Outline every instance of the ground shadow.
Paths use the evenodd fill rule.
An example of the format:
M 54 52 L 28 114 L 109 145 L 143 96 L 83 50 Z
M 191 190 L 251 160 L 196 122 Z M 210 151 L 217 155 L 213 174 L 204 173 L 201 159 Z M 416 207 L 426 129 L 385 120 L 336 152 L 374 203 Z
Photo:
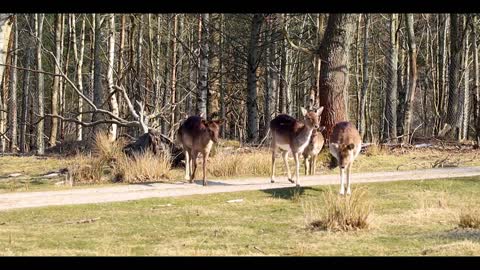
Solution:
M 436 237 L 445 238 L 453 240 L 469 240 L 477 242 L 480 242 L 480 231 L 479 229 L 459 228 L 458 227 L 453 229 L 441 232 L 435 235 Z
M 280 188 L 274 188 L 265 190 L 261 190 L 264 192 L 271 195 L 271 197 L 276 198 L 288 200 L 298 199 L 300 196 L 304 195 L 305 191 L 308 190 L 320 191 L 321 193 L 321 189 L 317 188 L 309 187 L 298 187 L 292 186 L 294 187 Z

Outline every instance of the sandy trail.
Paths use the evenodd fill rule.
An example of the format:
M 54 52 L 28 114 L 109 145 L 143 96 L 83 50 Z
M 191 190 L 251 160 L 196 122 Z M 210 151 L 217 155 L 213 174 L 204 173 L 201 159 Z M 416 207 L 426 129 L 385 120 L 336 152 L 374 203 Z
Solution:
M 206 194 L 255 190 L 262 190 L 292 187 L 295 185 L 288 182 L 286 177 L 276 177 L 276 183 L 270 183 L 269 177 L 260 177 L 231 180 L 209 180 L 209 187 L 203 187 L 200 180 L 193 184 L 180 182 L 171 184 L 158 183 L 148 184 L 137 184 L 108 187 L 76 189 L 57 191 L 31 192 L 12 193 L 0 194 L 0 211 L 12 209 L 48 206 L 59 205 L 70 205 L 127 201 L 158 197 L 173 197 L 200 194 Z M 443 178 L 474 176 L 480 176 L 480 167 L 457 167 L 453 168 L 444 168 L 388 172 L 356 173 L 351 176 L 352 186 L 357 183 L 378 182 L 405 180 L 423 180 Z M 335 184 L 339 185 L 339 174 L 327 175 L 300 176 L 301 186 L 310 186 Z

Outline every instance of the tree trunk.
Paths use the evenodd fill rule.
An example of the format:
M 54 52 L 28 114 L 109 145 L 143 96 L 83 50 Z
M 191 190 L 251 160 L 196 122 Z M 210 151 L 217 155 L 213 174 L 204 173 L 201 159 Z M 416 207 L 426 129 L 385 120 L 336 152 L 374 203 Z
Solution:
M 468 131 L 470 116 L 470 98 L 469 75 L 469 46 L 470 48 L 469 39 L 468 27 L 466 24 L 466 18 L 464 18 L 466 32 L 464 33 L 465 37 L 464 36 L 463 64 L 464 88 L 460 96 L 463 98 L 459 100 L 462 112 L 461 135 L 460 140 L 463 141 L 468 139 Z
M 448 72 L 448 82 L 449 80 L 448 97 L 446 123 L 444 127 L 439 134 L 442 137 L 446 135 L 449 131 L 453 131 L 454 135 L 458 131 L 460 115 L 458 107 L 459 99 L 460 76 L 462 47 L 461 35 L 462 35 L 460 19 L 458 14 L 450 14 L 450 64 Z
M 2 79 L 4 74 L 7 54 L 8 50 L 8 46 L 11 34 L 12 26 L 13 14 L 0 14 L 0 82 Z
M 404 128 L 403 133 L 404 137 L 402 138 L 404 143 L 408 143 L 411 141 L 410 138 L 413 110 L 413 104 L 415 96 L 417 79 L 417 51 L 414 32 L 414 23 L 413 14 L 406 14 L 406 24 L 408 41 L 409 59 L 410 67 L 408 95 L 406 99 L 404 121 Z
M 348 70 L 347 65 L 349 57 L 349 52 L 354 26 L 354 21 L 355 15 L 347 14 L 330 14 L 322 43 L 320 49 L 320 59 L 325 61 L 322 65 L 320 79 L 320 105 L 325 107 L 322 116 L 322 125 L 326 127 L 326 138 L 329 138 L 334 126 L 338 122 L 348 120 L 348 111 L 345 107 L 344 92 L 345 87 L 348 87 Z
M 209 68 L 210 79 L 211 84 L 208 88 L 208 106 L 207 110 L 210 117 L 213 118 L 218 118 L 220 109 L 219 106 L 220 80 L 220 31 L 219 33 L 220 25 L 220 14 L 213 14 L 212 19 L 213 28 L 211 31 L 211 60 Z
M 176 90 L 177 78 L 177 46 L 178 24 L 178 14 L 173 15 L 173 25 L 171 43 L 172 51 L 171 66 L 171 79 L 170 84 L 171 82 L 170 89 L 171 93 L 170 94 L 170 104 L 171 108 L 170 115 L 170 138 L 173 139 L 175 133 L 174 129 L 175 119 L 175 109 L 177 89 Z
M 477 146 L 480 146 L 480 87 L 479 89 L 480 83 L 480 75 L 478 49 L 478 44 L 477 37 L 478 39 L 476 28 L 477 22 L 477 18 L 476 14 L 473 18 L 472 37 L 473 43 L 474 65 L 474 73 L 475 79 L 474 77 L 475 105 L 476 105 L 475 110 L 475 120 L 476 140 Z
M 111 94 L 115 91 L 114 86 L 113 70 L 114 68 L 115 46 L 115 18 L 114 14 L 110 14 L 109 17 L 110 24 L 109 27 L 109 41 L 108 56 L 108 60 L 107 79 L 110 97 L 110 103 L 112 114 L 118 117 L 119 115 L 119 109 L 117 99 L 117 94 Z M 109 131 L 109 137 L 110 141 L 115 141 L 118 135 L 118 128 L 117 124 L 111 124 Z
M 28 151 L 26 136 L 27 130 L 28 113 L 28 109 L 30 106 L 30 102 L 29 98 L 30 94 L 30 71 L 24 71 L 22 87 L 22 99 L 20 131 L 20 145 L 19 143 L 20 152 L 24 153 Z M 33 47 L 34 44 L 30 35 L 33 34 L 30 27 L 28 34 L 25 42 L 26 46 L 24 57 L 24 67 L 28 69 L 32 69 Z M 29 19 L 34 25 L 33 16 L 30 14 L 26 16 L 28 21 Z
M 359 127 L 360 135 L 363 141 L 365 140 L 366 130 L 367 126 L 366 125 L 366 115 L 365 115 L 367 95 L 367 91 L 369 84 L 368 65 L 369 67 L 368 56 L 369 22 L 369 17 L 366 13 L 364 16 L 364 26 L 363 59 L 363 82 L 360 97 L 360 112 L 359 118 L 360 122 Z
M 94 104 L 97 108 L 101 107 L 103 100 L 103 94 L 102 77 L 101 79 L 102 71 L 102 65 L 101 56 L 102 48 L 101 48 L 103 36 L 102 33 L 102 20 L 100 14 L 95 14 L 95 32 L 94 37 L 95 35 L 94 48 L 94 72 L 93 98 Z M 94 112 L 92 121 L 96 121 L 101 120 L 101 115 Z M 101 130 L 104 125 L 98 125 L 93 127 L 93 136 L 97 130 Z
M 196 114 L 202 114 L 203 112 L 204 117 L 208 117 L 207 105 L 208 101 L 207 99 L 208 91 L 208 67 L 209 63 L 208 59 L 209 55 L 209 46 L 208 42 L 209 38 L 209 14 L 205 13 L 201 15 L 201 20 L 198 22 L 201 26 L 200 59 L 199 76 L 198 86 L 197 103 Z
M 0 86 L 5 90 L 6 82 L 7 72 L 4 72 L 8 69 L 4 66 L 8 61 L 7 56 L 9 48 L 11 41 L 11 33 L 13 21 L 13 14 L 0 14 Z M 6 100 L 2 100 L 2 95 L 5 99 L 7 97 L 3 95 L 5 91 L 0 92 L 0 131 L 1 151 L 4 152 L 6 148 L 6 140 L 5 133 L 6 123 L 5 114 L 6 109 L 5 107 L 7 103 Z
M 8 122 L 9 136 L 10 140 L 9 147 L 10 152 L 17 152 L 17 90 L 17 68 L 10 68 L 9 96 L 8 113 Z M 18 29 L 17 16 L 13 16 L 13 33 L 14 37 L 13 41 L 11 62 L 13 66 L 17 66 L 18 52 L 17 54 L 18 44 Z
M 55 58 L 58 65 L 54 63 L 54 74 L 60 74 L 62 54 L 61 48 L 62 32 L 62 14 L 56 14 L 55 17 Z M 55 76 L 53 80 L 52 92 L 51 101 L 51 114 L 58 115 L 59 113 L 58 109 L 60 84 L 60 76 Z M 51 117 L 50 137 L 49 142 L 49 146 L 52 147 L 56 145 L 58 129 L 58 118 L 54 117 Z
M 252 19 L 251 28 L 251 32 L 249 44 L 247 66 L 247 139 L 249 142 L 258 141 L 258 123 L 257 100 L 257 70 L 259 62 L 259 50 L 258 46 L 260 34 L 260 30 L 262 25 L 263 19 L 263 14 L 254 14 Z
M 398 55 L 398 37 L 396 33 L 398 25 L 398 14 L 391 14 L 390 19 L 389 29 L 390 35 L 388 52 L 387 61 L 387 78 L 385 112 L 385 121 L 386 119 L 384 130 L 385 138 L 390 138 L 390 142 L 395 143 L 397 142 L 397 101 L 397 95 Z
M 44 113 L 44 73 L 37 73 L 37 105 L 37 110 L 36 114 L 38 115 L 39 119 L 37 126 L 37 132 L 36 136 L 37 138 L 36 142 L 37 152 L 38 155 L 43 155 L 45 150 L 44 141 L 44 119 L 43 121 Z M 42 46 L 43 48 L 42 38 L 43 30 L 44 14 L 35 14 L 35 36 L 37 40 L 36 53 L 36 61 L 37 65 L 36 68 L 39 72 L 43 70 L 42 63 Z
M 83 94 L 83 81 L 82 76 L 83 62 L 85 43 L 85 16 L 82 17 L 82 23 L 80 37 L 80 48 L 77 52 L 76 34 L 75 25 L 76 27 L 75 16 L 76 15 L 72 15 L 72 38 L 74 54 L 76 65 L 76 82 L 78 90 Z M 78 111 L 77 121 L 83 121 L 83 99 L 79 96 L 77 101 Z M 76 141 L 82 141 L 83 137 L 82 131 L 82 125 L 78 124 L 76 126 Z

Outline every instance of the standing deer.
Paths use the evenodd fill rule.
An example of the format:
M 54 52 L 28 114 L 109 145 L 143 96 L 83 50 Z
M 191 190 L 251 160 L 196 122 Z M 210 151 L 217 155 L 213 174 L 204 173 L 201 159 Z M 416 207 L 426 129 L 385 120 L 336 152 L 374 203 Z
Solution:
M 315 174 L 316 164 L 316 160 L 318 155 L 322 149 L 324 144 L 324 138 L 321 132 L 326 128 L 323 126 L 318 129 L 314 129 L 312 133 L 311 138 L 309 143 L 303 152 L 304 161 L 305 169 L 305 174 L 308 175 L 313 175 Z
M 303 123 L 288 115 L 282 114 L 274 118 L 270 123 L 270 129 L 272 133 L 272 142 L 271 146 L 272 152 L 272 168 L 271 183 L 275 183 L 275 166 L 276 152 L 280 149 L 287 171 L 288 180 L 292 183 L 295 183 L 291 178 L 291 175 L 287 160 L 288 152 L 292 153 L 295 161 L 296 169 L 295 174 L 296 178 L 295 181 L 297 187 L 300 186 L 299 175 L 299 156 L 305 149 L 309 143 L 313 130 L 319 128 L 320 117 L 324 107 L 321 107 L 315 111 L 307 111 L 305 108 L 301 107 L 301 111 L 305 121 Z
M 341 179 L 340 194 L 344 196 L 345 192 L 344 182 L 345 168 L 347 171 L 347 188 L 346 193 L 351 195 L 350 182 L 350 174 L 352 165 L 354 161 L 359 154 L 361 150 L 361 138 L 359 133 L 355 126 L 349 122 L 339 122 L 334 126 L 329 142 L 329 148 L 331 153 L 337 160 L 340 167 L 340 177 Z
M 199 116 L 190 116 L 180 126 L 177 133 L 177 142 L 182 145 L 185 152 L 185 179 L 192 183 L 194 179 L 197 166 L 197 158 L 199 153 L 202 153 L 203 159 L 203 185 L 205 186 L 208 184 L 206 178 L 206 166 L 210 151 L 212 147 L 213 143 L 217 143 L 218 141 L 220 126 L 223 124 L 224 120 L 213 120 L 208 121 Z

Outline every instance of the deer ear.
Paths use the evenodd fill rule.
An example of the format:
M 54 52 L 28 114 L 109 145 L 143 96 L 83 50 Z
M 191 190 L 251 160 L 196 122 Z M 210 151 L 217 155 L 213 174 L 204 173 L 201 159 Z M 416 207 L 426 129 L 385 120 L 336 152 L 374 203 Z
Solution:
M 355 146 L 352 142 L 351 144 L 347 145 L 347 149 L 349 150 L 353 150 Z
M 300 108 L 303 116 L 307 115 L 308 111 L 304 108 L 302 107 Z
M 319 133 L 320 132 L 324 131 L 326 127 L 324 126 L 322 126 L 318 128 Z
M 319 110 L 318 108 L 316 112 L 318 116 L 320 116 L 324 109 L 323 105 L 321 108 L 320 106 Z

